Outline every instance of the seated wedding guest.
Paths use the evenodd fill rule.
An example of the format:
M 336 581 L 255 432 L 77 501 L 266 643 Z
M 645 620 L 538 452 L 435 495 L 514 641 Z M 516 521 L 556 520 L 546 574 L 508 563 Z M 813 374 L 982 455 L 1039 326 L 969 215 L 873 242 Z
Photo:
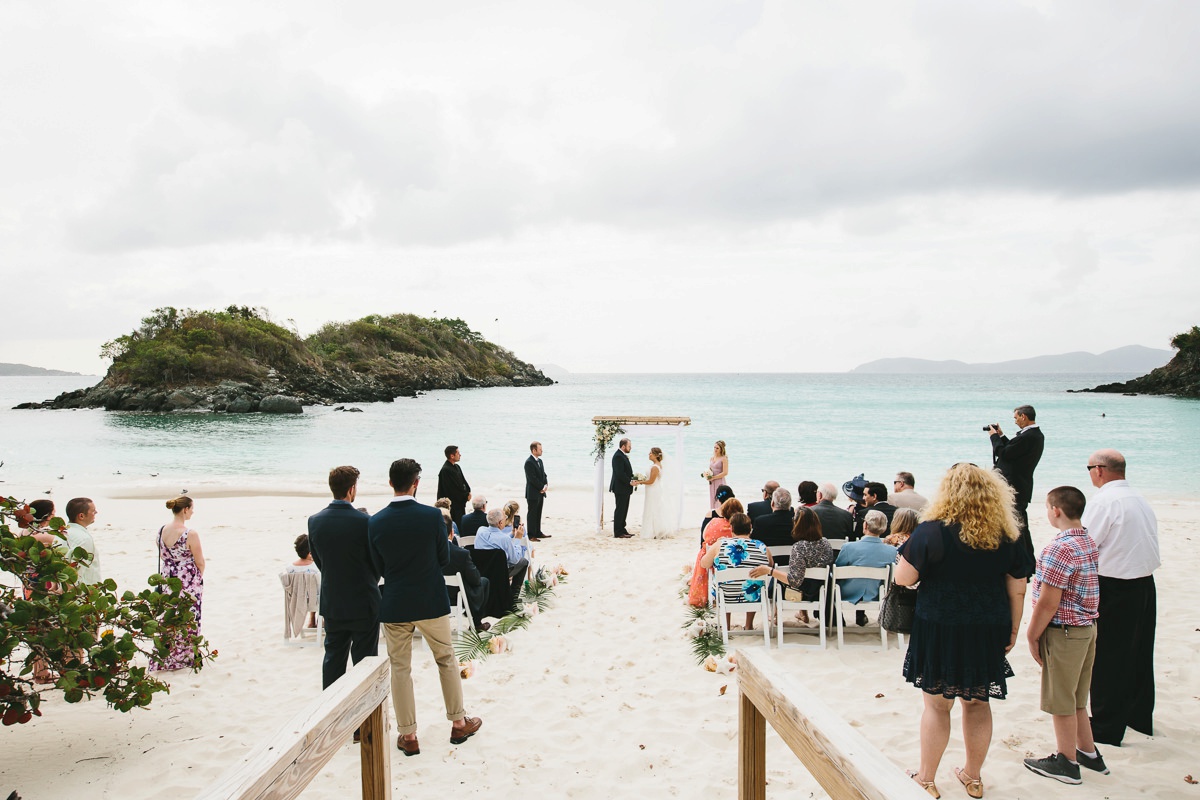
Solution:
M 765 483 L 762 489 L 762 500 L 749 503 L 746 507 L 746 513 L 752 521 L 759 516 L 770 514 L 773 509 L 771 503 L 773 493 L 779 488 L 780 484 L 776 481 L 771 480 Z
M 898 507 L 888 502 L 888 490 L 884 484 L 877 482 L 869 482 L 863 490 L 863 502 L 867 509 L 877 510 L 884 514 L 890 529 L 891 520 Z
M 802 506 L 807 507 L 811 507 L 817 504 L 818 500 L 818 486 L 814 481 L 801 481 L 798 486 L 797 493 L 797 502 Z
M 883 542 L 880 537 L 887 531 L 887 519 L 884 513 L 870 508 L 864 515 L 864 535 L 861 540 L 847 543 L 840 551 L 835 561 L 835 566 L 887 567 L 896 563 L 897 548 Z M 851 578 L 839 580 L 842 601 L 851 603 L 878 601 L 880 581 L 868 578 Z M 861 610 L 856 612 L 856 622 L 860 627 L 867 624 L 866 612 Z
M 919 514 L 911 508 L 898 508 L 893 517 L 889 535 L 882 540 L 887 544 L 898 547 L 906 541 L 920 521 Z
M 915 479 L 911 472 L 897 472 L 893 482 L 893 489 L 890 502 L 899 508 L 909 508 L 919 512 L 929 503 L 926 498 L 915 491 Z
M 438 498 L 435 502 L 435 507 L 447 511 L 451 511 L 451 502 L 449 498 Z M 456 542 L 459 534 L 457 523 L 456 525 L 451 517 L 452 535 L 452 540 Z
M 446 522 L 449 554 L 449 563 L 443 567 L 443 574 L 447 576 L 460 575 L 462 580 L 469 610 L 471 614 L 475 631 L 485 631 L 490 629 L 490 624 L 483 621 L 483 611 L 488 605 L 490 586 L 489 579 L 481 575 L 469 552 L 457 544 L 453 532 L 453 523 L 449 508 L 442 508 L 443 517 Z M 452 606 L 457 600 L 457 587 L 447 586 L 448 597 Z
M 702 529 L 702 544 L 697 554 L 689 589 L 688 603 L 695 607 L 701 607 L 708 604 L 709 599 L 707 567 L 701 567 L 701 561 L 712 544 L 722 538 L 733 536 L 729 521 L 733 515 L 743 513 L 743 507 L 740 501 L 732 497 L 723 501 L 717 515 L 708 526 Z
M 750 537 L 751 521 L 747 515 L 734 513 L 729 520 L 732 535 L 713 543 L 702 558 L 700 564 L 704 569 L 713 568 L 716 586 L 710 587 L 710 596 L 714 606 L 716 602 L 716 592 L 720 590 L 726 603 L 755 602 L 766 589 L 765 583 L 754 581 L 721 581 L 721 572 L 726 569 L 765 566 L 769 567 L 773 564 L 771 555 L 764 544 Z M 751 611 L 746 614 L 745 630 L 752 630 L 756 612 Z M 730 626 L 729 614 L 725 625 Z
M 487 526 L 486 511 L 487 499 L 481 495 L 474 495 L 471 501 L 472 511 L 464 516 L 458 526 L 458 536 L 463 537 L 475 536 L 479 528 Z
M 753 530 L 751 537 L 769 546 L 791 545 L 794 516 L 791 506 L 792 498 L 790 491 L 782 487 L 777 487 L 770 498 L 772 511 L 768 514 L 753 518 L 752 524 Z
M 805 577 L 806 569 L 829 566 L 834 560 L 833 551 L 828 541 L 823 537 L 820 519 L 812 508 L 801 508 L 797 510 L 792 533 L 793 544 L 787 567 L 758 567 L 750 573 L 752 577 L 768 576 L 785 583 L 784 599 L 791 601 L 817 601 L 820 596 L 820 590 L 825 581 Z M 808 624 L 810 620 L 806 611 L 799 611 L 795 617 L 802 623 Z
M 721 485 L 716 492 L 716 500 L 721 504 L 735 496 L 732 488 L 727 485 Z M 717 509 L 712 511 L 702 519 L 700 531 L 702 540 L 703 540 L 705 529 L 712 520 L 721 516 L 720 511 L 720 505 Z
M 306 573 L 321 574 L 313 559 L 311 553 L 308 534 L 300 534 L 294 542 L 294 548 L 298 558 L 285 568 L 286 573 Z M 309 611 L 305 621 L 305 628 L 316 628 L 316 612 Z
M 503 529 L 510 532 L 515 522 L 519 519 L 520 503 L 514 500 L 510 500 L 504 504 L 503 509 L 504 514 Z
M 511 522 L 511 518 L 506 518 L 505 508 L 493 509 L 487 513 L 487 526 L 478 530 L 475 546 L 477 550 L 499 550 L 505 552 L 509 573 L 511 595 L 515 599 L 519 594 L 529 565 L 528 558 L 529 547 L 525 537 L 524 524 L 520 525 L 511 533 L 504 523 Z
M 18 522 L 18 527 L 28 527 L 18 535 L 30 535 L 41 544 L 65 549 L 65 542 L 48 528 L 49 520 L 54 516 L 55 508 L 53 501 L 48 499 L 36 499 L 29 504 L 33 519 L 26 523 Z M 53 671 L 46 660 L 39 657 L 33 660 L 32 666 L 34 683 L 44 685 L 56 683 L 60 677 L 58 673 Z M 32 563 L 22 572 L 23 595 L 26 600 L 33 599 L 38 570 Z M 47 594 L 62 594 L 62 589 L 60 583 L 46 582 L 44 589 Z
M 818 501 L 812 508 L 820 520 L 824 537 L 830 540 L 836 540 L 847 541 L 853 537 L 854 522 L 851 513 L 832 504 L 838 499 L 838 489 L 831 483 L 824 483 L 818 489 L 817 495 Z

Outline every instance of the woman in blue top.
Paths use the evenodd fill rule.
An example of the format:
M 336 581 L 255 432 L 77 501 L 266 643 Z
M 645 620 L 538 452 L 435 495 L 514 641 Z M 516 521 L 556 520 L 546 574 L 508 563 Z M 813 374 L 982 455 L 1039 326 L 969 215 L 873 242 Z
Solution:
M 732 514 L 729 520 L 733 538 L 723 538 L 711 545 L 699 563 L 705 569 L 711 567 L 716 570 L 712 584 L 709 588 L 715 606 L 717 591 L 721 591 L 726 603 L 758 602 L 765 590 L 764 580 L 758 579 L 748 579 L 741 582 L 722 580 L 720 571 L 733 568 L 749 568 L 773 565 L 773 559 L 765 544 L 750 537 L 752 526 L 750 518 L 744 513 Z M 746 631 L 752 628 L 756 611 L 746 613 Z M 729 625 L 728 615 L 725 624 Z

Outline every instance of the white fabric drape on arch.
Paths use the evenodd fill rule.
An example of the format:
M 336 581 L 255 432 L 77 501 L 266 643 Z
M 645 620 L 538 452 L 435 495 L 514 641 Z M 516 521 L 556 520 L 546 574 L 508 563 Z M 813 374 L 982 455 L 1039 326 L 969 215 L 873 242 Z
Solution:
M 646 453 L 655 445 L 664 451 L 664 459 L 671 481 L 669 488 L 676 499 L 674 512 L 673 529 L 679 530 L 683 512 L 683 466 L 684 462 L 683 425 L 675 424 L 641 425 L 627 424 L 622 426 L 626 432 L 615 437 L 603 457 L 596 462 L 594 496 L 594 515 L 597 533 L 604 533 L 604 505 L 608 491 L 609 475 L 612 456 L 621 438 L 629 438 L 633 444 L 630 460 L 634 471 L 645 474 L 648 470 Z M 674 438 L 674 454 L 670 455 L 665 441 L 670 437 Z M 635 509 L 631 500 L 631 512 Z

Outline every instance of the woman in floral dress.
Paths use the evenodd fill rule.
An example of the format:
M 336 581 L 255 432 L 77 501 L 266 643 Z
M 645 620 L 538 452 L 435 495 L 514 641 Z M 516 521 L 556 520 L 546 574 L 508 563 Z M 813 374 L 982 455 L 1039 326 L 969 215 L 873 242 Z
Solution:
M 198 532 L 186 526 L 194 513 L 193 500 L 185 495 L 166 502 L 166 507 L 173 512 L 173 520 L 159 530 L 157 538 L 160 562 L 159 572 L 165 577 L 177 577 L 182 583 L 182 590 L 193 598 L 194 622 L 190 629 L 191 633 L 198 635 L 200 631 L 203 588 L 203 575 L 205 563 Z M 155 671 L 175 670 L 193 667 L 194 650 L 185 640 L 174 643 L 168 656 L 163 660 L 151 659 L 150 670 Z
M 744 513 L 732 514 L 729 521 L 732 536 L 714 542 L 699 562 L 704 569 L 711 567 L 715 570 L 714 577 L 716 585 L 709 587 L 713 605 L 717 605 L 716 592 L 720 591 L 726 603 L 759 602 L 765 589 L 765 581 L 758 579 L 748 579 L 740 582 L 721 579 L 722 570 L 737 568 L 753 568 L 773 565 L 773 559 L 766 546 L 760 541 L 750 538 L 752 527 L 750 518 Z M 752 630 L 755 612 L 751 611 L 746 614 L 745 630 Z M 731 624 L 727 613 L 726 625 Z

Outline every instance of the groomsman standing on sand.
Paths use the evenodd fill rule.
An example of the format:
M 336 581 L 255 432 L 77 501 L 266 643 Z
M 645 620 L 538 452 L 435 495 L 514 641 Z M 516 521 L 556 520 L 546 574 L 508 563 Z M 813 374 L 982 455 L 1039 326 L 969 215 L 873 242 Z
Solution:
M 993 452 L 993 464 L 1013 489 L 1015 494 L 1015 508 L 1021 533 L 1018 545 L 1026 555 L 1031 564 L 1036 562 L 1028 522 L 1027 508 L 1032 499 L 1034 482 L 1033 476 L 1044 449 L 1044 435 L 1035 421 L 1036 413 L 1032 406 L 1022 405 L 1014 409 L 1013 418 L 1019 430 L 1011 439 L 1003 434 L 999 425 L 989 425 L 988 430 Z
M 631 443 L 629 439 L 625 438 L 620 440 L 618 448 L 612 458 L 612 470 L 613 474 L 609 489 L 615 496 L 614 527 L 614 538 L 631 538 L 632 534 L 627 531 L 626 524 L 629 505 L 633 489 L 631 482 L 633 478 L 633 471 L 627 455 L 631 449 Z
M 404 458 L 392 462 L 388 477 L 395 495 L 390 504 L 370 518 L 368 525 L 371 558 L 384 579 L 380 614 L 391 668 L 391 690 L 398 733 L 397 746 L 407 757 L 419 754 L 415 701 L 411 673 L 413 630 L 419 630 L 436 659 L 447 719 L 453 721 L 449 742 L 461 745 L 480 728 L 482 720 L 465 716 L 460 669 L 451 638 L 450 607 L 442 571 L 450 562 L 446 525 L 440 509 L 416 502 L 421 469 L 416 461 Z
M 451 502 L 451 518 L 457 526 L 460 522 L 465 512 L 466 503 L 471 499 L 470 488 L 458 463 L 461 459 L 461 453 L 456 445 L 449 445 L 444 450 L 446 461 L 439 472 L 437 498 L 447 497 Z
M 348 654 L 355 665 L 364 658 L 378 654 L 380 592 L 378 586 L 380 574 L 371 560 L 368 542 L 368 515 L 354 508 L 359 470 L 352 466 L 338 466 L 330 471 L 328 481 L 334 500 L 325 508 L 308 518 L 309 545 L 314 562 L 321 573 L 319 608 L 325 627 L 325 653 L 322 670 L 322 689 L 327 688 L 345 673 Z
M 550 535 L 542 533 L 541 520 L 545 497 L 548 487 L 548 481 L 541 457 L 543 450 L 541 443 L 536 441 L 530 444 L 531 455 L 527 458 L 524 466 L 526 482 L 525 489 L 525 498 L 527 502 L 527 527 L 529 541 L 538 541 L 544 538 L 550 538 Z

